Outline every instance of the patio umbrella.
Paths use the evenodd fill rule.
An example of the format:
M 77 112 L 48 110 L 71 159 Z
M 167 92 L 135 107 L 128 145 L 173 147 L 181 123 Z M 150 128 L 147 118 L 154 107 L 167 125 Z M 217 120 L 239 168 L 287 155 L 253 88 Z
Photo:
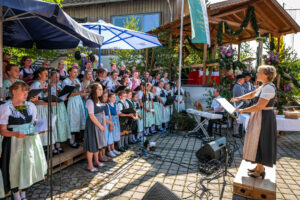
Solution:
M 98 22 L 90 23 L 83 23 L 82 25 L 87 28 L 99 34 L 104 37 L 104 40 L 102 45 L 99 49 L 99 66 L 100 68 L 101 60 L 101 49 L 118 49 L 137 50 L 154 47 L 161 46 L 162 46 L 156 36 L 137 31 L 132 30 L 116 26 L 112 24 L 104 22 L 103 20 L 99 20 Z
M 2 44 L 6 46 L 25 48 L 31 48 L 35 42 L 37 48 L 42 49 L 65 49 L 77 47 L 81 40 L 84 46 L 95 48 L 101 47 L 103 37 L 85 28 L 74 20 L 68 15 L 56 4 L 35 0 L 0 0 L 0 36 L 0 42 L 0 87 L 2 87 Z

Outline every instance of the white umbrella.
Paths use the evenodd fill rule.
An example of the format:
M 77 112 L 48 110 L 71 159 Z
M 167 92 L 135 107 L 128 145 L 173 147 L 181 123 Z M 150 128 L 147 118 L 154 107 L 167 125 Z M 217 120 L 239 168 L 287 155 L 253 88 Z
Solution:
M 132 30 L 116 26 L 112 24 L 104 22 L 103 20 L 99 20 L 98 22 L 84 23 L 82 25 L 87 28 L 100 34 L 104 37 L 104 40 L 100 49 L 99 47 L 99 65 L 100 67 L 101 59 L 101 49 L 121 49 L 134 50 L 139 50 L 141 49 L 162 46 L 156 36 L 137 31 Z

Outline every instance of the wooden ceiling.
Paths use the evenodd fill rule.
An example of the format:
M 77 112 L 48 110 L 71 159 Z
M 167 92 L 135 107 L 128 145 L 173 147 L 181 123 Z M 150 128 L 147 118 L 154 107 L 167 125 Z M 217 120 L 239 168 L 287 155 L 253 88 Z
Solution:
M 267 33 L 271 33 L 275 36 L 285 35 L 287 34 L 300 32 L 300 27 L 292 18 L 281 6 L 276 0 L 230 0 L 222 2 L 209 5 L 207 9 L 209 20 L 210 32 L 211 38 L 211 42 L 213 45 L 216 41 L 216 37 L 218 29 L 218 23 L 221 21 L 226 21 L 230 27 L 234 30 L 238 30 L 242 22 L 246 15 L 249 6 L 253 6 L 255 10 L 256 17 L 259 28 L 260 35 Z M 238 44 L 244 41 L 248 41 L 256 39 L 254 31 L 250 23 L 244 30 L 242 34 L 236 37 L 231 37 L 226 34 L 223 34 L 223 43 L 229 43 Z M 162 29 L 169 29 L 175 36 L 180 34 L 180 18 L 170 23 L 163 25 L 151 33 L 154 33 Z M 184 18 L 184 35 L 191 35 L 191 29 L 190 16 L 186 15 Z

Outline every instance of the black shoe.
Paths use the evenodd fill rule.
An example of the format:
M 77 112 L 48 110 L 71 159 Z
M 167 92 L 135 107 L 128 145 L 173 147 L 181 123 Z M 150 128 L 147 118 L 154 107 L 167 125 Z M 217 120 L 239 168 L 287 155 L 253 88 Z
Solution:
M 57 149 L 53 149 L 52 152 L 53 157 L 54 156 L 59 154 L 59 151 Z
M 127 151 L 123 148 L 125 147 L 120 147 L 118 150 L 118 151 L 123 152 Z
M 265 177 L 265 172 L 261 172 L 259 176 L 254 175 L 254 173 L 248 173 L 248 176 L 255 178 L 263 177 L 261 178 L 264 179 Z
M 75 142 L 74 143 L 69 145 L 73 148 L 79 148 L 79 144 Z
M 59 153 L 63 153 L 64 151 L 61 147 L 57 149 L 59 150 L 58 151 Z
M 239 134 L 233 134 L 233 137 L 240 138 L 241 138 L 243 137 Z

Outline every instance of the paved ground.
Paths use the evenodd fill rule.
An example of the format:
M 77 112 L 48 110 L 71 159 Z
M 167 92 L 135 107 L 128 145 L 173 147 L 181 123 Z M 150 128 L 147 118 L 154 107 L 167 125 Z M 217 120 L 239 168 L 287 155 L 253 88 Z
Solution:
M 86 161 L 82 161 L 54 175 L 54 199 L 113 199 L 117 200 L 134 199 L 141 199 L 150 187 L 157 181 L 161 182 L 175 193 L 182 198 L 191 199 L 225 199 L 232 199 L 232 183 L 234 178 L 230 177 L 226 177 L 228 184 L 224 189 L 222 186 L 223 179 L 220 178 L 208 184 L 204 182 L 206 187 L 210 189 L 208 193 L 202 191 L 197 189 L 199 180 L 205 176 L 197 171 L 197 160 L 194 153 L 201 147 L 201 140 L 193 138 L 184 138 L 181 134 L 164 137 L 157 135 L 150 139 L 157 142 L 157 147 L 154 153 L 162 157 L 155 157 L 150 155 L 139 158 L 134 156 L 136 152 L 132 151 L 128 151 L 111 162 L 97 174 L 90 173 L 85 170 L 87 165 Z M 277 199 L 300 199 L 300 133 L 294 133 L 283 136 L 278 140 L 277 184 Z M 33 186 L 28 192 L 28 199 L 44 199 L 49 198 L 50 194 L 49 182 L 45 181 Z M 236 153 L 232 165 L 228 170 L 234 175 L 236 174 L 241 161 L 242 143 L 241 139 L 236 141 L 241 146 Z

